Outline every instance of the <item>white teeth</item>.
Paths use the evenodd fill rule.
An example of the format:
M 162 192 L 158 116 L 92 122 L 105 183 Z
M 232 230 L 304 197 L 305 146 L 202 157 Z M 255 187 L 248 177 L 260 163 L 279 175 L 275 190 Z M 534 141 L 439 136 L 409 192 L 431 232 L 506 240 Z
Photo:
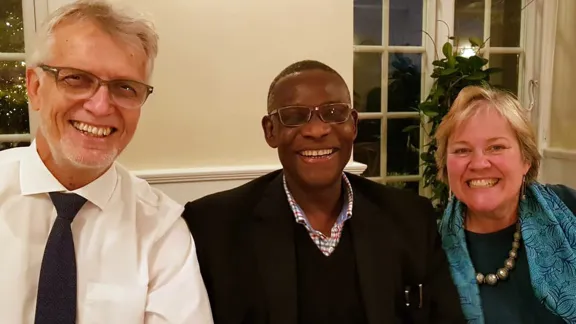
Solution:
M 492 187 L 497 184 L 499 180 L 497 179 L 477 179 L 473 180 L 469 180 L 468 182 L 468 185 L 472 188 L 488 188 Z
M 112 131 L 112 128 L 108 127 L 98 127 L 89 125 L 85 123 L 74 121 L 72 124 L 75 128 L 88 134 L 97 137 L 104 137 L 110 135 Z
M 335 151 L 332 149 L 325 149 L 321 150 L 308 150 L 300 152 L 301 155 L 308 157 L 320 157 L 329 155 L 333 153 Z

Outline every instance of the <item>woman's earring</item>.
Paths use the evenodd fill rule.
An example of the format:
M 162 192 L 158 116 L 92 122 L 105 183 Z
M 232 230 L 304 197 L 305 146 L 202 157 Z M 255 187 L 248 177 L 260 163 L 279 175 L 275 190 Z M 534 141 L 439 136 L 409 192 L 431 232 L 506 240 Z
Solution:
M 526 180 L 525 180 L 526 178 L 524 174 L 521 187 L 521 200 L 525 200 L 526 198 Z
M 451 202 L 453 200 L 453 196 L 454 196 L 452 191 L 451 190 L 449 186 L 449 191 L 448 202 Z

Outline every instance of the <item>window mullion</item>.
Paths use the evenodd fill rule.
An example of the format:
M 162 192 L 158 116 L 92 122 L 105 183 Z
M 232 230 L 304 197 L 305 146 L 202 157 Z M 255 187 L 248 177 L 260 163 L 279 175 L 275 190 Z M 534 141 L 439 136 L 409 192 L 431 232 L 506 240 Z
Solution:
M 485 46 L 484 44 L 483 57 L 489 60 L 490 58 L 490 44 L 491 26 L 492 4 L 492 0 L 485 0 L 484 21 L 484 33 L 483 31 Z M 488 67 L 489 65 L 491 63 L 488 63 Z
M 385 184 L 387 173 L 387 137 L 388 121 L 386 115 L 388 108 L 388 86 L 389 64 L 389 53 L 388 49 L 389 43 L 390 19 L 389 20 L 390 12 L 390 0 L 382 0 L 382 43 L 384 49 L 381 55 L 381 112 L 383 113 L 383 117 L 381 121 L 381 135 L 380 142 L 381 140 L 380 157 L 380 174 Z

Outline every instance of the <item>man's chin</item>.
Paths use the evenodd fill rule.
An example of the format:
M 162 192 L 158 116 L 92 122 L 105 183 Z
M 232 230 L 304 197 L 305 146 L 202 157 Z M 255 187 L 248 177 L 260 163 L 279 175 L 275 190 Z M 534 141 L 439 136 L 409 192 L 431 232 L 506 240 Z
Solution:
M 116 150 L 105 151 L 81 148 L 77 148 L 73 149 L 68 149 L 63 151 L 61 155 L 67 162 L 73 165 L 78 168 L 83 169 L 100 170 L 109 168 L 113 164 L 117 157 L 117 153 Z

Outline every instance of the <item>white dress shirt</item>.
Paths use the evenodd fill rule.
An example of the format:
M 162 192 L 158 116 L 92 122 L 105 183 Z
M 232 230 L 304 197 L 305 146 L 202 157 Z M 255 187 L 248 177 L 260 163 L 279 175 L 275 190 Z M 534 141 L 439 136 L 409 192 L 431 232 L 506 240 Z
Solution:
M 90 184 L 73 192 L 88 199 L 72 223 L 77 265 L 78 311 L 77 324 L 209 324 L 213 322 L 206 290 L 200 274 L 194 242 L 181 214 L 183 207 L 144 181 L 132 175 L 116 162 L 105 174 Z M 44 166 L 33 142 L 30 147 L 5 150 L 0 153 L 0 323 L 19 324 L 33 324 L 34 320 L 39 276 L 43 254 L 49 233 L 56 217 L 56 211 L 48 194 L 53 191 L 68 192 Z

